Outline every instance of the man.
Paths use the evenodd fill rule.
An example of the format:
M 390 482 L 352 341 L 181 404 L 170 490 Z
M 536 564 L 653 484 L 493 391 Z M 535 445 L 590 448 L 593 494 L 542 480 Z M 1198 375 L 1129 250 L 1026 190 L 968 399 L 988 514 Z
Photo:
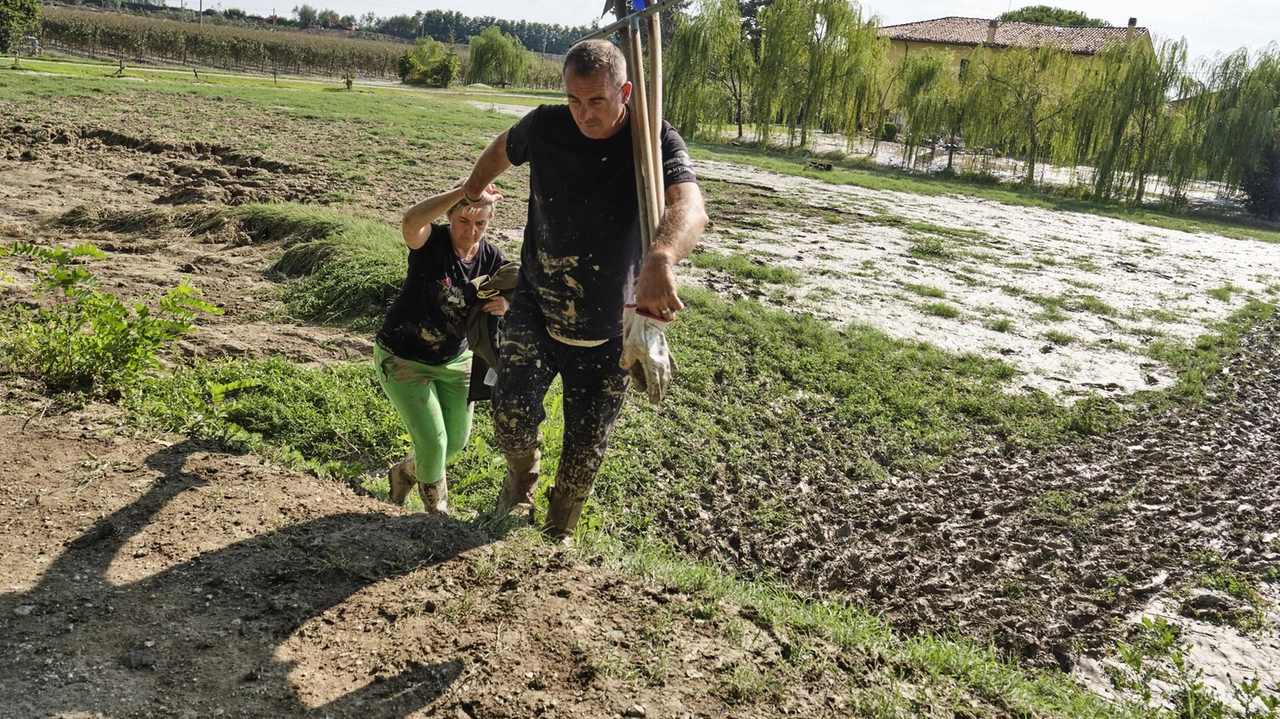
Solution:
M 482 154 L 462 189 L 469 203 L 486 204 L 497 198 L 485 188 L 512 164 L 530 164 L 530 197 L 520 276 L 498 352 L 498 378 L 493 395 L 494 435 L 507 461 L 507 473 L 494 513 L 503 517 L 521 503 L 530 503 L 540 470 L 539 425 L 544 418 L 543 398 L 557 373 L 563 382 L 564 442 L 558 470 L 550 494 L 545 530 L 558 540 L 572 536 L 603 458 L 609 434 L 623 404 L 629 374 L 621 367 L 623 305 L 634 300 L 637 310 L 668 319 L 684 307 L 677 296 L 673 267 L 691 251 L 708 220 L 683 139 L 664 121 L 661 138 L 665 210 L 655 241 L 646 254 L 642 250 L 628 103 L 632 91 L 621 50 L 604 40 L 575 44 L 566 56 L 563 70 L 568 106 L 540 106 L 494 140 Z

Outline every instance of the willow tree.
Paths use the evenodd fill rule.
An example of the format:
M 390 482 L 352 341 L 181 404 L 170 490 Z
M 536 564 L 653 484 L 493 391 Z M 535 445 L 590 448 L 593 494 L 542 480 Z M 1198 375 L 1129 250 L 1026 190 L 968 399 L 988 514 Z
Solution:
M 1186 41 L 1164 41 L 1156 52 L 1141 41 L 1130 40 L 1110 45 L 1090 60 L 1077 87 L 1073 118 L 1068 128 L 1074 133 L 1074 152 L 1069 160 L 1076 164 L 1088 164 L 1094 168 L 1092 183 L 1095 196 L 1104 199 L 1126 198 L 1138 204 L 1144 200 L 1148 178 L 1155 173 L 1163 173 L 1174 196 L 1180 195 L 1194 173 L 1195 159 L 1184 153 L 1174 153 L 1184 124 L 1172 111 L 1171 100 L 1188 92 Z
M 529 54 L 517 37 L 502 32 L 497 26 L 489 26 L 478 35 L 469 38 L 469 66 L 466 81 L 494 84 L 504 87 L 521 82 Z
M 1023 154 L 1026 159 L 1025 183 L 1034 184 L 1036 165 L 1047 160 L 1053 145 L 1054 136 L 1071 108 L 1073 64 L 1071 54 L 1065 50 L 1048 45 L 1035 48 L 1013 48 L 1001 51 L 978 48 L 971 60 L 968 94 L 974 100 L 967 109 L 966 136 L 969 145 L 991 147 L 1007 155 Z
M 807 146 L 810 130 L 820 129 L 852 136 L 860 126 L 871 104 L 878 70 L 885 56 L 886 43 L 877 36 L 876 22 L 870 18 L 864 20 L 860 7 L 845 0 L 776 0 L 760 13 L 761 41 L 759 67 L 752 99 L 753 116 L 763 140 L 769 142 L 774 122 L 781 122 L 788 127 L 788 146 Z
M 1264 172 L 1280 149 L 1280 51 L 1273 47 L 1253 57 L 1244 48 L 1212 64 L 1205 86 L 1189 103 L 1189 110 L 1203 125 L 1200 149 L 1207 179 L 1219 181 L 1236 190 L 1247 182 L 1265 192 L 1269 186 L 1267 182 L 1258 183 L 1257 172 Z M 1275 192 L 1280 194 L 1280 178 L 1274 178 Z
M 0 54 L 7 53 L 18 44 L 27 30 L 33 28 L 37 23 L 40 7 L 38 0 L 0 0 Z
M 667 117 L 689 138 L 711 131 L 718 135 L 725 121 L 736 123 L 740 139 L 744 133 L 745 111 L 756 70 L 756 62 L 737 0 L 703 0 L 690 14 L 676 14 L 676 29 L 666 52 L 664 87 L 668 88 Z
M 899 113 L 905 117 L 905 126 L 902 140 L 904 161 L 909 158 L 914 167 L 916 150 L 931 139 L 955 134 L 958 123 L 958 77 L 951 52 L 926 51 L 903 56 L 898 81 L 895 105 Z

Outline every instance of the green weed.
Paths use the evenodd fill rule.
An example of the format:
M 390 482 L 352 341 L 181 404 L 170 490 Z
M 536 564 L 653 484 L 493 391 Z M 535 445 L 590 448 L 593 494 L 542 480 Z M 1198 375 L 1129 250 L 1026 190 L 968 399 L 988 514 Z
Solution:
M 12 371 L 34 376 L 55 392 L 78 391 L 101 395 L 120 392 L 132 387 L 144 374 L 161 366 L 159 356 L 168 345 L 195 330 L 195 320 L 201 313 L 222 314 L 219 309 L 201 299 L 201 293 L 185 279 L 155 301 L 155 308 L 140 300 L 127 305 L 112 294 L 100 291 L 97 279 L 81 263 L 86 260 L 105 258 L 105 254 L 91 244 L 82 244 L 70 249 L 40 247 L 27 243 L 16 243 L 0 248 L 0 256 L 20 257 L 37 263 L 35 287 L 38 293 L 54 297 L 52 305 L 31 309 L 19 306 L 8 309 L 4 330 L 0 330 L 0 355 Z

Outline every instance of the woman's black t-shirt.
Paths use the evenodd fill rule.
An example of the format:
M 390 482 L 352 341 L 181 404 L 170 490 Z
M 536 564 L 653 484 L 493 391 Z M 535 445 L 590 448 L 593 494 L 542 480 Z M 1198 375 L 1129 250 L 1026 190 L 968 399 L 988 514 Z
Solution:
M 472 261 L 464 261 L 454 252 L 448 226 L 433 224 L 429 238 L 421 248 L 409 251 L 408 273 L 400 294 L 389 309 L 377 334 L 377 342 L 397 357 L 434 365 L 442 364 L 456 358 L 467 348 L 466 323 L 469 311 L 464 298 L 463 286 L 479 276 L 494 273 L 505 261 L 502 252 L 482 239 Z

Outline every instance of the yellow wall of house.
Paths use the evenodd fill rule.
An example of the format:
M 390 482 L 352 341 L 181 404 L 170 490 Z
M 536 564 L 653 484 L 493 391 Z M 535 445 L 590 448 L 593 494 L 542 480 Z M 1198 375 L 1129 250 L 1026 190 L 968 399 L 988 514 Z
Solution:
M 975 49 L 974 46 L 937 43 L 931 43 L 916 41 L 905 42 L 900 40 L 891 40 L 888 55 L 889 62 L 896 64 L 905 56 L 911 53 L 918 53 L 930 49 L 936 52 L 943 51 L 950 51 L 953 56 L 953 66 L 959 69 L 961 59 L 969 59 Z

